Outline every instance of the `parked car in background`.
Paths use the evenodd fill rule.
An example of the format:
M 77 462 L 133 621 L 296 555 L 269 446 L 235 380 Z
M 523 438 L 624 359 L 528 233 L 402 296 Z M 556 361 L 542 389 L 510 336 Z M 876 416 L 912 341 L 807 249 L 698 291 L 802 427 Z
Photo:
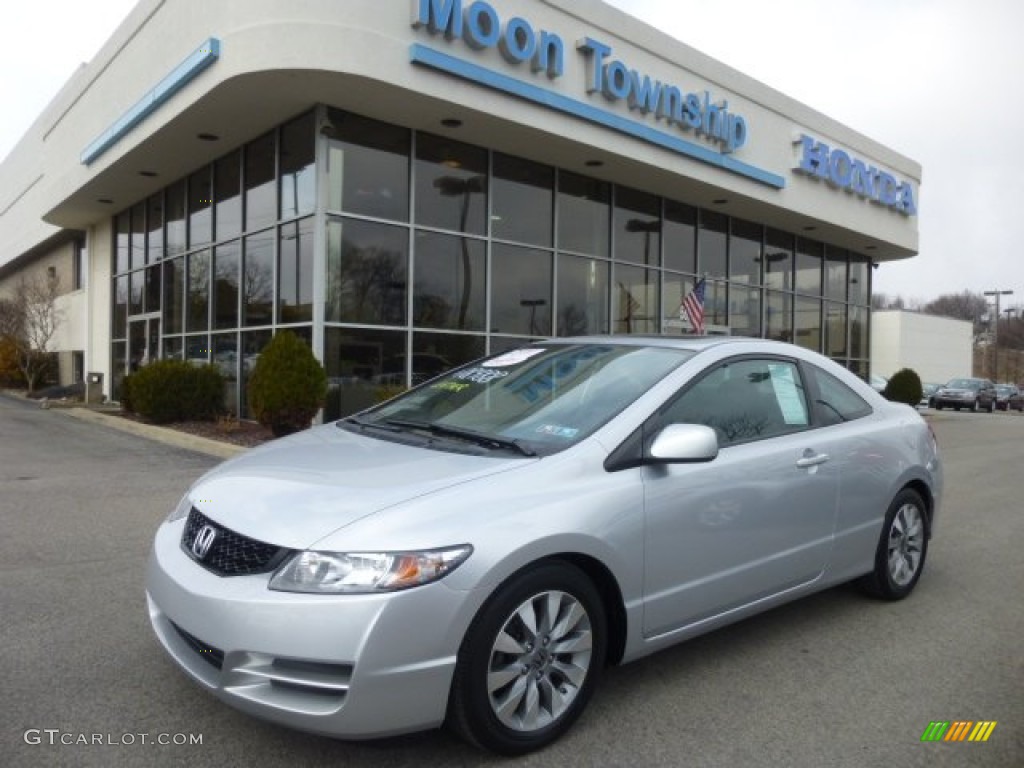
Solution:
M 1017 386 L 1010 384 L 997 384 L 996 389 L 997 394 L 996 407 L 999 410 L 1011 410 L 1024 411 L 1024 394 Z
M 287 726 L 342 738 L 371 738 L 448 725 L 470 742 L 510 756 L 538 749 L 559 738 L 581 714 L 606 664 L 622 664 L 770 608 L 853 579 L 880 599 L 898 600 L 912 593 L 924 568 L 934 522 L 941 512 L 943 466 L 933 432 L 914 408 L 886 400 L 853 373 L 820 355 L 793 345 L 738 337 L 670 338 L 592 337 L 551 339 L 469 363 L 363 412 L 266 444 L 222 464 L 195 482 L 157 531 L 146 583 L 149 619 L 169 657 L 200 687 L 243 711 Z M 801 644 L 814 628 L 801 626 Z
M 997 394 L 995 385 L 990 379 L 976 378 L 957 378 L 951 380 L 946 384 L 938 389 L 933 396 L 934 409 L 941 410 L 946 407 L 951 407 L 958 411 L 964 408 L 973 411 L 984 410 L 992 413 L 996 408 Z
M 922 398 L 919 405 L 933 407 L 934 405 L 933 398 L 935 393 L 940 387 L 940 385 L 936 383 L 922 383 Z

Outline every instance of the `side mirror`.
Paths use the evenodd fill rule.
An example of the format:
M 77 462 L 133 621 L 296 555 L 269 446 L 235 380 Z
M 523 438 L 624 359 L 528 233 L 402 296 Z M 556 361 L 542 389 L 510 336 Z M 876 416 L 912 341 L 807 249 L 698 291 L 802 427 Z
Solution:
M 695 463 L 712 461 L 717 457 L 719 450 L 717 434 L 710 426 L 691 424 L 670 424 L 658 433 L 651 445 L 649 457 L 654 463 Z

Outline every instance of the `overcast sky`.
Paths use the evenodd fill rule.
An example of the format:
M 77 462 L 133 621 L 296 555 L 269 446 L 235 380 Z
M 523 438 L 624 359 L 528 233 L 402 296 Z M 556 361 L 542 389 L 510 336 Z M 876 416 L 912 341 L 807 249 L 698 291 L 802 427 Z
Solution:
M 942 294 L 962 291 L 1013 290 L 1016 295 L 1003 298 L 1002 306 L 1024 306 L 1024 245 L 1016 245 L 1012 233 L 1024 208 L 1024 156 L 1019 150 L 1024 123 L 1024 3 L 1019 0 L 827 0 L 608 0 L 613 4 L 679 39 L 921 163 L 924 177 L 919 194 L 920 256 L 884 266 L 875 272 L 875 291 L 923 302 Z M 4 157 L 80 63 L 91 59 L 134 4 L 134 0 L 7 2 L 0 27 L 0 94 L 4 115 L 0 122 L 0 157 Z

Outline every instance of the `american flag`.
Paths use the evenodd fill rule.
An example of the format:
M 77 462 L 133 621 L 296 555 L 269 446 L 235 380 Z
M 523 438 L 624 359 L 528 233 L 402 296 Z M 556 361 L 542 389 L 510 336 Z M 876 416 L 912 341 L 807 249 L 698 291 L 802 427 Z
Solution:
M 694 333 L 698 335 L 703 335 L 705 331 L 704 320 L 704 309 L 706 284 L 705 279 L 701 278 L 690 292 L 684 298 L 680 307 L 680 319 L 682 319 L 684 312 L 689 321 Z

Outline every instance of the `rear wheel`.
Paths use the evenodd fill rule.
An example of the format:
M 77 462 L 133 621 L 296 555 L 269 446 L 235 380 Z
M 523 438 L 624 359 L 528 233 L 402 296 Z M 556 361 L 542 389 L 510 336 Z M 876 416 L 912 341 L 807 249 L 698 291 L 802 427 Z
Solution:
M 907 487 L 898 494 L 888 508 L 876 552 L 874 570 L 861 579 L 861 584 L 871 595 L 888 600 L 899 600 L 910 594 L 920 577 L 926 558 L 928 542 L 926 507 L 920 495 Z
M 583 711 L 604 665 L 607 633 L 604 607 L 595 587 L 584 573 L 566 562 L 548 562 L 518 575 L 501 587 L 481 610 L 468 631 L 459 652 L 448 711 L 448 723 L 463 739 L 504 755 L 518 755 L 541 748 L 560 737 Z

